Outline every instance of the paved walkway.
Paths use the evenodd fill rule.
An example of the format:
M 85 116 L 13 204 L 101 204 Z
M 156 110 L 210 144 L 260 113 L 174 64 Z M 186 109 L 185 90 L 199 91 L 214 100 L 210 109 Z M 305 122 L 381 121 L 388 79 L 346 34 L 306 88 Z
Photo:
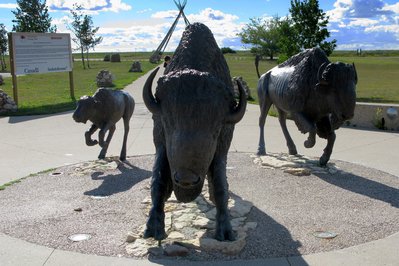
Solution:
M 77 124 L 72 120 L 72 112 L 45 116 L 0 117 L 0 150 L 2 154 L 0 162 L 0 185 L 33 173 L 59 166 L 96 159 L 100 150 L 98 146 L 87 147 L 84 142 L 84 133 L 91 125 Z M 356 163 L 390 173 L 399 177 L 399 134 L 379 131 L 373 131 L 348 128 L 341 128 L 337 133 L 337 139 L 331 159 Z M 193 262 L 189 265 L 261 265 L 398 265 L 399 257 L 399 232 L 389 237 L 342 250 L 296 257 L 249 261 L 221 262 L 207 264 L 203 262 Z M 6 236 L 0 233 L 0 265 L 120 265 L 177 265 L 175 261 L 140 261 L 131 259 L 95 256 L 69 252 L 40 246 Z M 136 100 L 136 108 L 131 123 L 131 129 L 128 141 L 128 156 L 135 155 L 154 154 L 152 139 L 152 119 L 142 100 L 141 93 L 147 74 L 126 88 Z M 258 125 L 259 108 L 255 105 L 248 105 L 244 118 L 236 127 L 230 151 L 256 152 L 259 132 Z M 277 118 L 269 117 L 266 123 L 266 147 L 269 152 L 287 152 L 285 142 Z M 300 134 L 292 122 L 288 120 L 288 126 L 300 154 L 320 157 L 326 142 L 317 138 L 318 143 L 311 149 L 305 149 L 302 144 L 306 137 Z M 118 123 L 116 132 L 109 148 L 107 156 L 118 156 L 122 143 L 123 125 Z

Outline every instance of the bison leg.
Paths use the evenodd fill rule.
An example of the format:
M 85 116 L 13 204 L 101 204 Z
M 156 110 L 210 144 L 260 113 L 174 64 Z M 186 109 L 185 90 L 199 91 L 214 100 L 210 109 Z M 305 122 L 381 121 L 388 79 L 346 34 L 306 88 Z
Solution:
M 329 160 L 332 153 L 332 152 L 336 137 L 335 133 L 334 131 L 330 133 L 327 138 L 327 145 L 324 150 L 323 154 L 320 159 L 319 162 L 321 166 L 325 166 Z
M 210 171 L 208 173 L 208 177 L 210 189 L 211 196 L 216 206 L 216 231 L 215 238 L 220 241 L 228 240 L 233 241 L 235 238 L 231 225 L 230 220 L 228 208 L 228 186 L 226 174 L 226 158 L 219 158 L 215 157 L 210 167 Z
M 264 101 L 260 100 L 260 109 L 261 113 L 259 118 L 259 122 L 260 134 L 258 148 L 257 155 L 266 155 L 265 143 L 264 136 L 264 128 L 267 115 L 272 103 L 269 99 L 264 99 L 262 100 Z
M 152 237 L 157 240 L 161 240 L 167 237 L 165 230 L 165 224 L 164 220 L 165 218 L 164 207 L 166 200 L 170 197 L 172 190 L 172 183 L 170 173 L 170 169 L 167 157 L 165 148 L 164 147 L 160 148 L 157 148 L 156 157 L 153 169 L 153 174 L 151 188 L 152 207 L 149 213 L 149 217 L 146 224 L 146 229 L 144 233 L 144 238 Z
M 279 115 L 278 119 L 285 138 L 286 140 L 286 142 L 289 152 L 290 155 L 295 155 L 297 154 L 297 150 L 295 145 L 288 131 L 286 124 L 286 120 L 287 114 L 282 110 L 278 108 L 277 108 Z
M 96 125 L 92 124 L 92 125 L 89 130 L 85 132 L 85 141 L 87 146 L 93 146 L 99 143 L 98 142 L 97 140 L 92 140 L 91 137 L 98 128 Z
M 122 161 L 126 160 L 126 148 L 128 135 L 130 127 L 129 124 L 131 118 L 134 111 L 135 104 L 133 99 L 130 97 L 125 97 L 125 111 L 123 116 L 124 128 L 124 133 L 122 149 L 120 155 L 120 160 Z
M 108 131 L 108 135 L 106 141 L 104 141 L 104 137 L 106 130 L 107 129 L 101 129 L 99 135 L 99 144 L 102 148 L 100 153 L 98 157 L 100 159 L 104 159 L 110 142 L 112 138 L 116 128 L 117 127 L 113 124 L 109 129 Z
M 127 147 L 126 149 L 128 135 L 129 133 L 130 127 L 129 125 L 130 117 L 123 117 L 124 123 L 124 132 L 123 143 L 120 155 L 120 160 L 122 161 L 126 160 L 126 153 Z

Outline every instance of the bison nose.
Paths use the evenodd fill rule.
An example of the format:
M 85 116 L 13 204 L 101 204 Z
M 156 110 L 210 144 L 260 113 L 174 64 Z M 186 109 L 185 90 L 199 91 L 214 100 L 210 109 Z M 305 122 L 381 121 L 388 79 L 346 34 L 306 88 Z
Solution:
M 178 185 L 182 187 L 190 187 L 195 186 L 200 183 L 201 180 L 199 176 L 194 174 L 195 173 L 186 173 L 176 172 L 174 175 L 174 182 Z

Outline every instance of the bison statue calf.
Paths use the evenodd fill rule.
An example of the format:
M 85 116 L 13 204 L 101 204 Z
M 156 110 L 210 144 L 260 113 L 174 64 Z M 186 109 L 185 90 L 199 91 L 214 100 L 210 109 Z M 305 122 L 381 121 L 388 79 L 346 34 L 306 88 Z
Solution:
M 227 154 L 233 137 L 234 125 L 242 119 L 246 108 L 246 94 L 239 83 L 240 98 L 238 105 L 234 98 L 232 82 L 227 64 L 211 32 L 204 24 L 194 23 L 187 27 L 170 63 L 167 67 L 164 75 L 159 78 L 156 90 L 155 97 L 152 93 L 152 83 L 158 69 L 152 72 L 147 80 L 143 89 L 143 99 L 147 107 L 153 114 L 154 125 L 153 136 L 156 152 L 151 189 L 152 205 L 144 234 L 145 238 L 152 237 L 158 240 L 166 239 L 164 204 L 173 191 L 177 199 L 182 202 L 188 202 L 193 200 L 201 193 L 205 177 L 208 177 L 210 197 L 216 206 L 216 239 L 221 241 L 234 239 L 227 205 L 229 196 L 226 169 Z
M 98 158 L 100 159 L 104 159 L 110 142 L 116 128 L 116 124 L 122 117 L 124 124 L 124 133 L 122 149 L 120 155 L 120 160 L 126 160 L 126 144 L 129 131 L 129 122 L 134 110 L 135 104 L 134 100 L 130 94 L 124 91 L 120 91 L 104 88 L 99 88 L 93 96 L 82 96 L 78 102 L 76 110 L 74 111 L 73 118 L 77 123 L 85 123 L 89 120 L 93 123 L 89 130 L 85 132 L 85 141 L 88 146 L 92 146 L 99 144 L 102 148 Z M 100 129 L 98 139 L 98 141 L 90 138 L 97 129 Z M 106 140 L 104 140 L 107 130 L 108 134 Z
M 258 155 L 265 155 L 264 127 L 267 113 L 273 103 L 278 111 L 280 124 L 287 143 L 289 154 L 293 155 L 297 154 L 297 149 L 287 129 L 286 122 L 287 113 L 291 115 L 301 133 L 309 133 L 308 138 L 304 144 L 306 148 L 314 147 L 316 134 L 322 138 L 327 139 L 327 144 L 319 161 L 320 165 L 325 166 L 330 158 L 336 137 L 335 132 L 345 121 L 353 117 L 356 100 L 355 88 L 358 80 L 356 70 L 354 65 L 339 62 L 331 63 L 323 51 L 319 48 L 311 48 L 296 55 L 262 75 L 258 83 L 258 92 L 261 114 L 259 120 L 260 134 L 258 150 Z

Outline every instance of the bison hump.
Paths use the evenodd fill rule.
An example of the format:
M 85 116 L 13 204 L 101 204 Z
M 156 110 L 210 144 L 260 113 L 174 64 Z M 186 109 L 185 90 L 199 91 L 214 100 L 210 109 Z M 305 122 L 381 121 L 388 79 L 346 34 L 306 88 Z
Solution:
M 207 72 L 216 77 L 226 84 L 226 86 L 232 88 L 231 78 L 228 66 L 222 53 L 216 42 L 216 41 L 210 29 L 202 23 L 194 23 L 187 26 L 183 34 L 179 44 L 167 69 L 167 73 L 178 71 L 184 69 L 194 69 L 203 72 Z

